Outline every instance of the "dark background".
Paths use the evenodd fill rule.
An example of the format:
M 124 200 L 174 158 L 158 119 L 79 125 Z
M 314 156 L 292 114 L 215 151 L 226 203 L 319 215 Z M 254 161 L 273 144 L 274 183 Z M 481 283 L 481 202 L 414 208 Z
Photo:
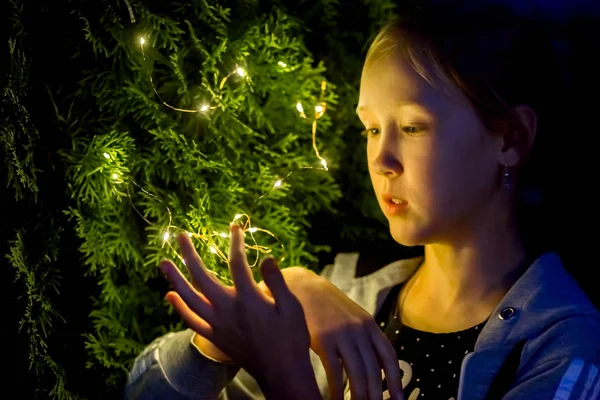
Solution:
M 514 2 L 522 12 L 527 12 L 526 4 L 543 3 L 547 14 L 557 19 L 569 17 L 572 21 L 569 29 L 574 38 L 569 44 L 574 50 L 571 62 L 573 85 L 579 88 L 571 97 L 561 99 L 569 116 L 562 141 L 557 141 L 552 151 L 556 162 L 548 168 L 548 174 L 556 176 L 554 193 L 557 198 L 549 212 L 552 224 L 561 227 L 561 254 L 568 268 L 595 303 L 599 304 L 597 270 L 600 266 L 595 251 L 598 246 L 598 206 L 597 202 L 599 122 L 597 42 L 600 38 L 596 29 L 599 19 L 595 2 Z M 91 60 L 72 57 L 81 41 L 81 26 L 73 10 L 84 10 L 87 16 L 110 5 L 112 1 L 27 1 L 22 21 L 30 66 L 30 89 L 27 107 L 40 134 L 35 154 L 35 164 L 39 169 L 38 182 L 42 195 L 37 204 L 15 201 L 13 189 L 4 184 L 0 186 L 0 239 L 2 254 L 6 254 L 7 243 L 14 238 L 14 229 L 24 224 L 29 232 L 40 236 L 40 244 L 47 240 L 45 229 L 50 221 L 27 219 L 34 209 L 65 227 L 70 226 L 61 212 L 69 202 L 65 195 L 64 172 L 56 154 L 66 144 L 58 129 L 46 86 L 67 93 L 73 91 L 82 71 Z M 422 254 L 422 248 L 407 248 L 400 246 L 389 237 L 387 225 L 379 218 L 364 216 L 364 186 L 354 180 L 356 175 L 340 171 L 336 177 L 348 195 L 339 205 L 342 216 L 317 215 L 310 220 L 312 242 L 331 244 L 333 251 L 320 260 L 320 266 L 329 264 L 337 252 L 357 251 L 361 253 L 359 275 L 365 275 L 396 259 Z M 369 1 L 342 1 L 335 20 L 323 22 L 319 1 L 298 1 L 265 2 L 265 12 L 275 4 L 288 8 L 290 14 L 302 19 L 311 30 L 306 32 L 306 43 L 316 59 L 324 61 L 332 78 L 343 89 L 344 83 L 357 89 L 360 70 L 359 60 L 368 37 L 376 30 L 376 22 L 386 15 L 366 16 Z M 70 374 L 68 382 L 73 391 L 90 398 L 107 398 L 95 390 L 103 385 L 101 375 L 81 370 L 81 376 L 74 376 L 73 372 L 85 363 L 85 355 L 79 333 L 86 330 L 87 318 L 77 317 L 86 314 L 91 306 L 89 298 L 99 289 L 95 281 L 79 273 L 78 237 L 68 228 L 61 233 L 61 241 L 73 246 L 60 246 L 59 268 L 64 269 L 60 295 L 53 301 L 70 325 L 51 338 L 50 345 L 65 346 L 65 352 L 55 351 L 56 359 Z M 18 398 L 32 398 L 37 381 L 28 370 L 28 335 L 19 335 L 18 324 L 27 301 L 22 285 L 16 285 L 13 270 L 3 256 L 1 268 L 2 298 L 6 310 L 0 324 L 4 346 L 10 356 L 3 363 L 10 371 L 3 379 L 5 392 L 15 390 Z M 365 167 L 361 152 L 347 154 L 347 165 L 354 171 Z M 3 82 L 9 61 L 3 38 L 0 63 Z M 12 22 L 1 18 L 1 25 L 7 38 Z M 358 236 L 370 230 L 381 235 Z M 168 2 L 157 2 L 156 7 L 168 7 Z M 8 112 L 0 103 L 0 113 Z M 353 230 L 359 224 L 363 229 Z M 31 252 L 44 250 L 31 248 Z

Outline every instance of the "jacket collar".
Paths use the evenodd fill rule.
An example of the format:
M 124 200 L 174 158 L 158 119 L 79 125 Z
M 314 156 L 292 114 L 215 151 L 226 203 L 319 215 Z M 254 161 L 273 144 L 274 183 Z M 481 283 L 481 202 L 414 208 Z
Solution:
M 565 270 L 558 254 L 551 251 L 540 255 L 514 284 L 493 312 L 478 339 L 474 350 L 495 346 L 509 345 L 540 334 L 551 324 L 569 315 L 589 315 L 598 317 L 598 311 L 591 303 L 572 276 Z
M 511 345 L 540 334 L 550 325 L 565 317 L 579 314 L 600 317 L 600 313 L 588 299 L 575 280 L 565 269 L 559 256 L 554 252 L 546 252 L 537 257 L 513 285 L 495 309 L 477 340 L 475 350 L 498 346 Z M 380 307 L 392 286 L 406 281 L 421 264 L 425 257 L 420 256 L 414 258 L 399 260 L 387 265 L 376 273 L 363 278 L 356 278 L 360 281 L 364 279 L 386 281 L 386 285 L 380 283 L 376 309 Z

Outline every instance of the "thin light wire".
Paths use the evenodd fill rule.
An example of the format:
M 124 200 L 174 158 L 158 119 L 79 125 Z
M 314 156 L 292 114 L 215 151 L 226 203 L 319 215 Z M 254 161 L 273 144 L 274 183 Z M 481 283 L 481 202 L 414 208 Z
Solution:
M 129 15 L 131 23 L 133 24 L 137 22 L 136 21 L 134 13 L 132 8 L 128 0 L 124 0 L 124 4 L 125 3 L 128 10 Z
M 210 110 L 216 109 L 218 106 L 203 106 L 199 109 L 186 109 L 175 107 L 171 105 L 164 101 L 158 92 L 154 84 L 153 80 L 152 75 L 148 70 L 146 64 L 146 58 L 144 50 L 145 39 L 142 38 L 140 41 L 140 46 L 144 62 L 144 68 L 148 76 L 153 90 L 155 94 L 163 105 L 175 111 L 181 112 L 192 113 L 204 113 Z M 244 77 L 245 71 L 240 66 L 236 64 L 235 70 L 231 72 L 221 80 L 219 87 L 219 99 L 222 99 L 222 89 L 225 83 L 232 75 L 237 74 Z
M 278 180 L 264 193 L 254 201 L 249 214 L 241 213 L 236 215 L 232 222 L 236 222 L 239 218 L 246 217 L 246 221 L 242 227 L 244 232 L 249 231 L 254 245 L 249 245 L 245 243 L 245 247 L 252 250 L 256 250 L 256 260 L 250 267 L 254 267 L 258 264 L 259 253 L 272 253 L 272 248 L 258 245 L 254 236 L 254 232 L 262 232 L 271 236 L 281 245 L 284 255 L 278 260 L 282 263 L 285 259 L 286 249 L 277 236 L 270 231 L 262 228 L 252 227 L 251 218 L 256 206 L 259 201 L 284 182 L 297 170 L 315 169 L 328 171 L 327 163 L 319 154 L 316 140 L 317 122 L 326 112 L 326 104 L 323 100 L 326 90 L 326 81 L 322 81 L 319 103 L 315 108 L 315 112 L 312 123 L 312 140 L 313 148 L 317 157 L 321 162 L 322 167 L 302 166 L 290 172 L 284 177 Z M 169 222 L 164 235 L 163 248 L 166 243 L 170 248 L 185 265 L 185 261 L 172 246 L 169 240 L 173 231 L 186 232 L 190 237 L 200 239 L 222 260 L 229 265 L 229 261 L 226 255 L 218 247 L 211 238 L 215 236 L 229 237 L 229 234 L 215 232 L 210 235 L 195 233 L 182 229 L 172 224 L 172 213 L 168 205 L 157 196 L 149 192 L 132 179 L 131 183 L 144 193 L 162 204 L 168 212 Z M 163 100 L 155 87 L 152 76 L 146 65 L 146 58 L 144 50 L 145 39 L 143 37 L 140 41 L 140 46 L 144 62 L 144 68 L 147 74 L 154 93 L 163 105 L 175 111 L 193 113 L 205 112 L 218 108 L 215 106 L 204 106 L 200 109 L 193 110 L 174 107 Z M 222 89 L 229 78 L 236 73 L 244 78 L 247 72 L 237 65 L 235 69 L 222 79 L 219 86 L 219 99 L 222 99 Z M 131 194 L 127 185 L 127 194 L 131 204 L 138 215 L 149 225 L 153 225 L 139 210 L 133 202 Z M 302 118 L 307 118 L 300 102 L 297 102 L 297 108 Z M 130 16 L 134 21 L 133 12 L 126 0 L 130 12 Z M 209 271 L 218 276 L 217 272 Z

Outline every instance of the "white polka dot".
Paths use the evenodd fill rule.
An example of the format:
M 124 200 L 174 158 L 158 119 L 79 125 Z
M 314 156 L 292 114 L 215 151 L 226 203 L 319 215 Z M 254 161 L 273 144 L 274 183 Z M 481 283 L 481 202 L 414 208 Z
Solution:
M 386 326 L 385 325 L 385 322 L 381 322 L 380 325 L 382 327 Z
M 477 326 L 475 326 L 475 330 L 478 330 L 479 327 Z
M 397 316 L 394 315 L 393 318 L 396 319 L 397 319 Z
M 467 350 L 466 349 L 465 354 L 468 354 L 470 352 Z
M 403 350 L 404 350 L 404 346 L 401 346 L 400 349 Z
M 417 378 L 416 381 L 419 382 L 420 380 L 420 378 Z
M 436 387 L 441 388 L 441 384 L 437 384 L 439 385 Z
M 420 341 L 420 338 L 417 338 L 416 341 Z
M 399 334 L 399 330 L 397 330 L 396 329 L 395 334 Z
M 444 345 L 441 345 L 442 348 L 444 348 Z
M 462 337 L 459 335 L 456 337 L 459 339 Z
M 431 369 L 431 372 L 434 372 L 434 369 Z
M 448 363 L 448 364 L 452 364 L 452 360 L 451 359 Z
M 429 357 L 429 354 L 426 354 L 426 357 Z
M 457 377 L 456 376 L 456 374 L 453 374 L 453 378 Z
M 414 365 L 411 361 L 410 365 L 413 366 Z
M 424 393 L 421 393 L 422 398 L 424 395 Z

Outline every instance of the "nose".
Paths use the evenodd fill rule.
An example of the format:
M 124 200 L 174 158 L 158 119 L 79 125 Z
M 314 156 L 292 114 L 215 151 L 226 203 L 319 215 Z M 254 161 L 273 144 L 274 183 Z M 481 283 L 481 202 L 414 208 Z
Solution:
M 403 170 L 403 166 L 400 160 L 399 153 L 399 140 L 397 129 L 391 128 L 380 133 L 381 136 L 377 142 L 373 144 L 372 152 L 369 162 L 371 170 L 376 174 L 388 176 L 396 176 L 402 174 Z

